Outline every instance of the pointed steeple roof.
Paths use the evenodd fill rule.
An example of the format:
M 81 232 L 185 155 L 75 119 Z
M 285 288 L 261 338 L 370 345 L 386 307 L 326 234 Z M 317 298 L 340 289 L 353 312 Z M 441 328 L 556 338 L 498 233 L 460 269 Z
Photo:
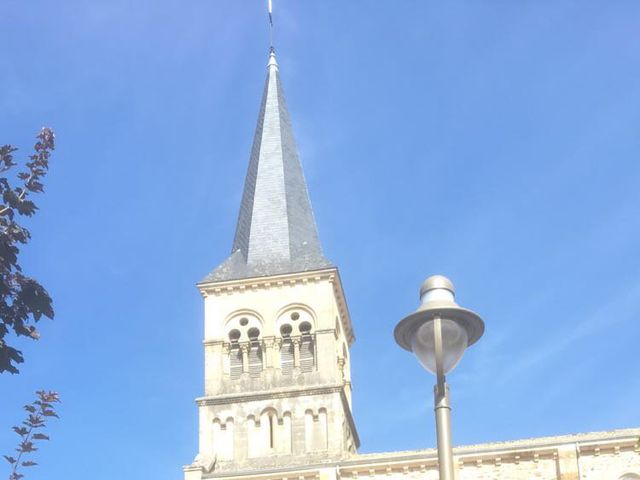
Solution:
M 331 267 L 331 263 L 323 255 L 304 177 L 283 92 L 274 49 L 271 47 L 266 82 L 249 164 L 231 256 L 205 278 L 204 282 L 229 280 L 307 271 Z

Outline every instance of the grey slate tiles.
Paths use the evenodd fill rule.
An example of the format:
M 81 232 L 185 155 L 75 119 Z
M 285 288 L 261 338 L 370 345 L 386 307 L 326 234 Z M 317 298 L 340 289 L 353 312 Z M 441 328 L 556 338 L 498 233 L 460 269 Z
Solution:
M 275 55 L 273 48 L 270 53 L 266 83 L 252 149 L 231 255 L 205 278 L 203 282 L 221 281 L 307 271 L 331 267 L 331 263 L 323 255 L 304 177 L 285 100 Z

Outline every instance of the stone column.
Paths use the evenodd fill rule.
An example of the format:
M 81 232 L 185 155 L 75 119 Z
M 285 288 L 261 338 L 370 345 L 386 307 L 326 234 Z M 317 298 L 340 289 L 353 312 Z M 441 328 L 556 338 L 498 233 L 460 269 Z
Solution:
M 292 339 L 292 341 L 294 348 L 294 368 L 300 368 L 300 339 L 301 338 L 297 337 Z
M 241 345 L 242 356 L 243 368 L 243 374 L 248 374 L 249 372 L 249 361 L 248 357 L 249 349 L 249 344 L 245 343 Z
M 277 337 L 275 340 L 274 347 L 272 351 L 273 359 L 272 357 L 274 367 L 279 370 L 281 370 L 281 354 L 280 354 L 283 341 L 282 338 Z
M 556 464 L 557 476 L 557 480 L 579 480 L 579 470 L 577 449 L 575 444 L 568 445 L 563 445 L 558 447 Z
M 275 357 L 274 353 L 275 345 L 275 337 L 265 337 L 263 343 L 263 364 L 265 369 L 269 369 L 274 368 L 275 362 Z

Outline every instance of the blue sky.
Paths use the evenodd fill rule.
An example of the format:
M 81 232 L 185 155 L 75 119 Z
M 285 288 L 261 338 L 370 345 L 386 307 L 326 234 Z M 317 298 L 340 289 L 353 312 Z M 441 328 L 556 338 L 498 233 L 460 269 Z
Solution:
M 396 322 L 417 307 L 419 284 L 429 274 L 444 273 L 456 282 L 459 303 L 483 314 L 487 333 L 467 354 L 451 377 L 455 443 L 461 444 L 640 426 L 640 377 L 637 373 L 640 306 L 640 3 L 634 0 L 447 1 L 275 0 L 278 59 L 325 252 L 340 268 L 357 337 L 353 350 L 354 410 L 364 452 L 433 447 L 432 378 L 391 339 Z M 55 127 L 58 146 L 37 217 L 29 221 L 34 239 L 22 255 L 26 270 L 42 281 L 54 297 L 57 319 L 41 325 L 43 337 L 39 343 L 20 342 L 27 360 L 20 376 L 0 376 L 0 451 L 4 454 L 16 440 L 9 428 L 22 417 L 21 407 L 37 388 L 57 389 L 62 394 L 61 420 L 51 425 L 52 442 L 42 448 L 32 478 L 181 478 L 180 468 L 196 454 L 196 410 L 193 399 L 202 393 L 202 302 L 194 284 L 228 255 L 265 75 L 268 35 L 263 1 L 193 0 L 87 1 L 4 0 L 0 5 L 0 143 L 17 144 L 24 155 L 42 125 Z

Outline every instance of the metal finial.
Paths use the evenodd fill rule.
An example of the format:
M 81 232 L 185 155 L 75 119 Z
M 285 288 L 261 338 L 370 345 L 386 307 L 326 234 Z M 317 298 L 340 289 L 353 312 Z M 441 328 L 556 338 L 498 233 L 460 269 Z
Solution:
M 268 0 L 268 13 L 270 29 L 270 45 L 273 50 L 273 9 L 272 0 Z
M 427 292 L 431 290 L 438 289 L 444 289 L 450 291 L 453 295 L 455 292 L 452 282 L 446 277 L 442 275 L 433 275 L 426 279 L 423 283 L 420 290 L 420 298 Z

